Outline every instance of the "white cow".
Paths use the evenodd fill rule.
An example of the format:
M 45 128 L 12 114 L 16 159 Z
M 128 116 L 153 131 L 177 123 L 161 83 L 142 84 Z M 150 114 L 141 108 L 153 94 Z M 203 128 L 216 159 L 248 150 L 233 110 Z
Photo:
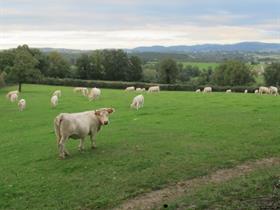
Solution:
M 93 111 L 89 111 L 77 113 L 62 113 L 57 116 L 54 120 L 54 127 L 57 139 L 57 143 L 59 151 L 59 157 L 63 159 L 65 158 L 65 155 L 69 155 L 69 152 L 66 150 L 65 145 L 66 141 L 70 138 L 75 139 L 80 139 L 79 149 L 80 151 L 84 150 L 84 140 L 89 134 L 92 145 L 92 149 L 96 148 L 96 141 L 95 137 L 97 133 L 100 129 L 102 125 L 107 125 L 109 122 L 109 114 L 114 112 L 114 108 L 103 108 Z
M 51 98 L 51 107 L 53 107 L 53 108 L 57 106 L 58 102 L 58 96 L 57 95 L 53 95 Z
M 274 94 L 276 97 L 278 94 L 278 88 L 273 86 L 270 86 L 269 88 L 270 94 Z
M 81 94 L 83 87 L 75 87 L 73 90 L 73 92 L 78 93 L 76 92 L 80 92 Z
M 13 102 L 17 101 L 18 99 L 18 95 L 15 93 L 14 93 L 10 95 L 10 101 Z
M 202 91 L 199 89 L 198 89 L 194 92 L 199 93 Z
M 124 90 L 127 91 L 135 91 L 135 87 L 133 86 L 129 87 L 128 87 Z
M 147 90 L 144 88 L 136 88 L 136 91 L 139 92 L 145 92 Z
M 99 88 L 93 87 L 95 88 L 92 88 L 88 96 L 89 100 L 94 100 L 100 97 L 101 93 L 101 90 Z
M 144 97 L 143 95 L 139 95 L 135 97 L 134 98 L 130 106 L 132 108 L 134 108 L 138 110 L 139 108 L 144 106 Z
M 55 95 L 59 97 L 61 97 L 61 90 L 57 90 L 53 92 L 53 97 Z
M 82 95 L 84 96 L 88 96 L 88 95 L 89 92 L 87 88 L 82 88 Z
M 225 91 L 227 92 L 225 93 L 231 93 L 232 92 L 231 89 L 229 89 Z
M 261 94 L 269 94 L 270 92 L 269 88 L 267 87 L 262 86 L 260 87 L 259 88 L 259 92 L 258 90 L 259 94 L 263 95 Z
M 256 94 L 260 93 L 259 92 L 259 90 L 257 89 L 253 92 Z
M 158 86 L 151 86 L 150 88 L 149 86 L 148 92 L 160 92 L 160 87 Z
M 18 96 L 19 92 L 18 90 L 13 90 L 15 91 L 11 91 L 6 94 L 6 97 L 9 101 L 11 96 L 13 94 L 17 94 Z
M 205 87 L 203 91 L 203 93 L 208 93 L 212 92 L 212 87 Z
M 247 94 L 248 92 L 247 88 L 246 90 L 245 88 L 244 93 Z
M 20 101 L 19 99 L 18 106 L 20 111 L 23 111 L 26 107 L 26 100 L 25 99 L 21 99 Z

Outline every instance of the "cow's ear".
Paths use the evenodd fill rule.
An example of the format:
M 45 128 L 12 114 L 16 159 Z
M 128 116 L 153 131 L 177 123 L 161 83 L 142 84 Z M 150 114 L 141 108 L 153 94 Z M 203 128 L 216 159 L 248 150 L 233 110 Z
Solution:
M 113 108 L 108 108 L 107 111 L 110 115 L 112 113 L 116 110 Z
M 95 111 L 95 115 L 100 116 L 100 112 L 101 111 L 97 110 Z

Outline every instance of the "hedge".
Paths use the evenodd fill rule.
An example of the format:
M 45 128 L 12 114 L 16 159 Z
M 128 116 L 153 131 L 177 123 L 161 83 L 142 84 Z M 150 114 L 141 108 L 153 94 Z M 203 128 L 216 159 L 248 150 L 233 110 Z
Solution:
M 80 87 L 94 87 L 101 88 L 120 89 L 124 89 L 129 86 L 132 86 L 144 88 L 149 88 L 150 86 L 159 85 L 161 90 L 176 91 L 193 91 L 199 88 L 202 90 L 205 86 L 196 86 L 184 84 L 159 84 L 155 83 L 133 82 L 113 81 L 91 80 L 70 79 L 68 78 L 63 79 L 53 78 L 43 78 L 39 80 L 31 80 L 26 83 L 36 84 L 57 85 L 67 86 Z M 236 86 L 232 87 L 228 86 L 218 86 L 208 85 L 211 86 L 214 92 L 223 92 L 227 90 L 227 89 L 231 89 L 233 93 L 234 92 L 242 92 L 246 89 L 250 92 L 255 92 L 253 91 L 259 87 L 245 86 Z

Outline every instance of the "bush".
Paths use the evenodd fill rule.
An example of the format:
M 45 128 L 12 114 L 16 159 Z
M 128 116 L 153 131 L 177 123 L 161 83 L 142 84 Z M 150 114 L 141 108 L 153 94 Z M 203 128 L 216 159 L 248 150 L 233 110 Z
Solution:
M 76 87 L 80 86 L 85 87 L 95 87 L 99 88 L 120 89 L 124 89 L 129 86 L 142 87 L 147 89 L 151 86 L 158 85 L 160 86 L 161 90 L 176 91 L 193 91 L 199 88 L 203 90 L 204 86 L 200 86 L 185 84 L 160 84 L 154 83 L 134 82 L 112 81 L 90 80 L 71 79 L 47 78 L 43 78 L 39 80 L 29 80 L 29 82 L 27 83 L 38 84 L 54 85 L 71 86 Z M 245 86 L 236 86 L 232 87 L 228 86 L 210 86 L 212 87 L 214 92 L 223 92 L 227 90 L 227 89 L 231 89 L 234 92 L 242 92 L 246 89 L 250 92 L 254 92 L 254 90 L 258 88 L 257 87 Z

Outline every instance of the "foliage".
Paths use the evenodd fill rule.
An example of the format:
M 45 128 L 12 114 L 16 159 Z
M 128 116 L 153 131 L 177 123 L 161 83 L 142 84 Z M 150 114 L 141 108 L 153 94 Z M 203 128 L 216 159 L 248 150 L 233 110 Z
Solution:
M 274 63 L 270 65 L 269 65 L 265 68 L 264 77 L 266 84 L 269 85 L 279 86 L 280 84 L 280 63 Z
M 21 93 L 21 84 L 31 79 L 38 79 L 41 75 L 39 70 L 35 67 L 38 65 L 38 60 L 32 56 L 32 55 L 29 51 L 28 46 L 24 45 L 23 46 L 19 46 L 15 51 L 14 63 L 9 72 L 8 77 L 11 80 L 18 83 L 19 87 L 18 89 Z
M 46 76 L 62 78 L 68 77 L 72 76 L 70 74 L 70 64 L 64 59 L 60 53 L 56 52 L 51 52 L 48 56 L 49 67 L 47 72 L 46 75 Z
M 218 66 L 213 75 L 213 83 L 224 86 L 227 85 L 231 86 L 240 85 L 247 85 L 253 82 L 254 80 L 253 75 L 248 66 L 245 64 L 241 62 L 237 61 L 227 61 Z
M 166 59 L 161 60 L 159 64 L 158 69 L 160 81 L 161 82 L 169 84 L 171 83 L 175 83 L 178 76 L 178 68 L 177 64 L 173 59 L 169 58 L 164 58 Z

